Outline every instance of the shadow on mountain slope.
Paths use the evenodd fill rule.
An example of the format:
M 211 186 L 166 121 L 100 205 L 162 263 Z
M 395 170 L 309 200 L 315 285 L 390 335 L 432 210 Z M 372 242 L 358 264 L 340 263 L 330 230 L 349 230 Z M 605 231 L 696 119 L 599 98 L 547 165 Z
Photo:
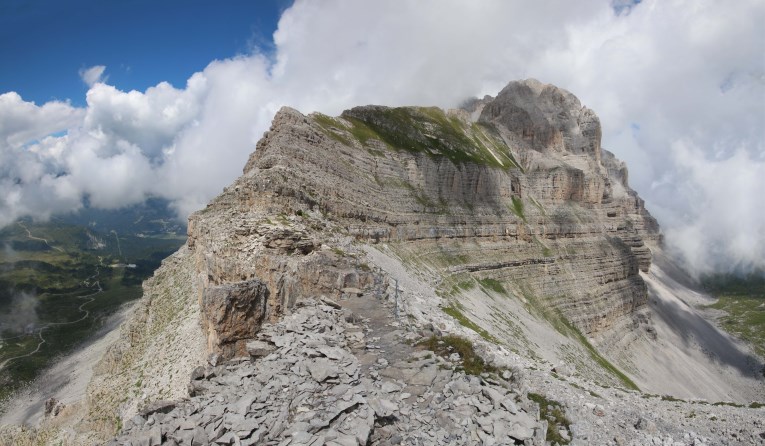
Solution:
M 703 318 L 691 305 L 714 301 L 710 297 L 694 291 L 671 277 L 660 267 L 653 267 L 650 274 L 654 280 L 647 280 L 650 300 L 654 312 L 678 338 L 682 340 L 684 348 L 693 348 L 697 346 L 711 360 L 719 365 L 732 367 L 738 371 L 741 375 L 752 378 L 762 378 L 763 361 L 745 350 L 738 341 Z

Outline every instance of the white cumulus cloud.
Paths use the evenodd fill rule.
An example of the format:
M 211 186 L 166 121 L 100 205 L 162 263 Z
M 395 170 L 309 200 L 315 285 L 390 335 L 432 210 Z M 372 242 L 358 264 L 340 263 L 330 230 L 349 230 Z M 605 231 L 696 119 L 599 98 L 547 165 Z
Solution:
M 101 65 L 96 65 L 91 67 L 82 69 L 79 72 L 80 77 L 84 83 L 90 87 L 93 87 L 95 84 L 105 82 L 108 80 L 108 76 L 103 76 L 107 66 Z
M 25 214 L 39 217 L 80 207 L 85 196 L 95 206 L 115 209 L 156 195 L 171 200 L 182 217 L 199 208 L 236 177 L 277 109 L 287 104 L 307 113 L 316 110 L 333 114 L 359 104 L 455 106 L 467 97 L 495 94 L 510 80 L 532 77 L 567 88 L 598 113 L 604 128 L 603 145 L 629 164 L 632 182 L 665 229 L 668 244 L 696 272 L 731 266 L 746 268 L 765 265 L 765 213 L 756 201 L 765 177 L 765 39 L 761 38 L 760 24 L 765 22 L 765 3 L 759 0 L 741 0 L 734 6 L 712 0 L 580 1 L 551 0 L 542 2 L 429 0 L 405 2 L 342 1 L 298 1 L 282 14 L 270 56 L 255 53 L 213 62 L 178 87 L 161 81 L 145 91 L 124 91 L 106 82 L 103 65 L 83 70 L 81 77 L 90 86 L 83 109 L 55 101 L 39 106 L 22 100 L 15 92 L 0 97 L 0 225 Z

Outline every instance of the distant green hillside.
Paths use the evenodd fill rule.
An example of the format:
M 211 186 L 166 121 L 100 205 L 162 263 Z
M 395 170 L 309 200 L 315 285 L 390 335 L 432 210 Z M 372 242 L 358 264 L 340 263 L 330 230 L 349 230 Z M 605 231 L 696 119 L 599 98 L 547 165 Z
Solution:
M 729 314 L 721 319 L 722 326 L 729 332 L 751 343 L 759 356 L 765 358 L 765 272 L 755 272 L 746 276 L 726 275 L 717 275 L 707 276 L 702 279 L 702 283 L 705 289 L 719 299 L 711 307 L 725 311 Z
M 165 232 L 162 224 L 146 222 L 125 211 L 111 211 L 110 217 L 99 221 L 91 214 L 55 219 L 48 223 L 21 221 L 0 230 L 0 400 L 7 398 L 12 392 L 35 378 L 58 357 L 69 352 L 98 330 L 107 318 L 123 304 L 141 296 L 141 284 L 160 264 L 161 260 L 185 243 L 184 228 L 167 217 L 154 219 L 164 221 Z M 65 223 L 79 218 L 91 221 L 86 225 Z M 121 218 L 131 217 L 130 223 L 119 223 Z

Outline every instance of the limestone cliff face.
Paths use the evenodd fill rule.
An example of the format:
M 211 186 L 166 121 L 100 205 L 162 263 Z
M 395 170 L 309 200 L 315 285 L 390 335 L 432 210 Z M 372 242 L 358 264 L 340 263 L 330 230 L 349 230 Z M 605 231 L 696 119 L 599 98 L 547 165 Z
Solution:
M 238 306 L 254 314 L 264 307 L 261 320 L 278 318 L 300 296 L 323 295 L 333 296 L 372 285 L 377 278 L 343 254 L 332 243 L 345 236 L 364 243 L 387 243 L 409 260 L 439 271 L 445 279 L 442 292 L 448 294 L 448 286 L 465 279 L 498 281 L 509 294 L 554 313 L 603 345 L 615 345 L 628 331 L 645 323 L 646 287 L 638 272 L 650 267 L 650 252 L 645 243 L 659 241 L 659 228 L 635 192 L 628 188 L 626 167 L 610 153 L 600 148 L 600 120 L 569 92 L 531 80 L 510 83 L 498 96 L 474 103 L 472 109 L 443 111 L 438 108 L 357 106 L 336 118 L 315 114 L 306 116 L 290 108 L 281 109 L 244 168 L 244 175 L 189 221 L 189 250 L 199 274 L 198 292 L 209 349 L 231 355 L 242 351 L 244 341 L 258 330 L 255 322 L 248 332 L 217 324 L 218 313 L 207 305 L 214 287 L 233 286 L 241 291 Z M 222 332 L 238 330 L 236 337 Z

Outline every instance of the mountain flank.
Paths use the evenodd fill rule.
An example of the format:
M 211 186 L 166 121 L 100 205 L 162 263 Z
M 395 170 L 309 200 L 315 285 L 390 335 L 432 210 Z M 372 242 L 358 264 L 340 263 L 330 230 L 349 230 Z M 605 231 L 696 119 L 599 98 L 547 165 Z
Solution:
M 601 121 L 570 92 L 532 80 L 512 82 L 496 96 L 471 101 L 462 109 L 444 111 L 434 107 L 355 107 L 336 117 L 281 108 L 237 180 L 189 220 L 187 245 L 171 256 L 144 286 L 144 294 L 117 342 L 99 363 L 78 424 L 58 438 L 111 439 L 111 444 L 701 444 L 761 444 L 765 439 L 761 401 L 765 400 L 761 358 L 701 317 L 693 307 L 705 298 L 671 277 L 658 225 L 628 182 L 627 167 L 601 146 Z M 54 417 L 50 426 L 65 425 Z

